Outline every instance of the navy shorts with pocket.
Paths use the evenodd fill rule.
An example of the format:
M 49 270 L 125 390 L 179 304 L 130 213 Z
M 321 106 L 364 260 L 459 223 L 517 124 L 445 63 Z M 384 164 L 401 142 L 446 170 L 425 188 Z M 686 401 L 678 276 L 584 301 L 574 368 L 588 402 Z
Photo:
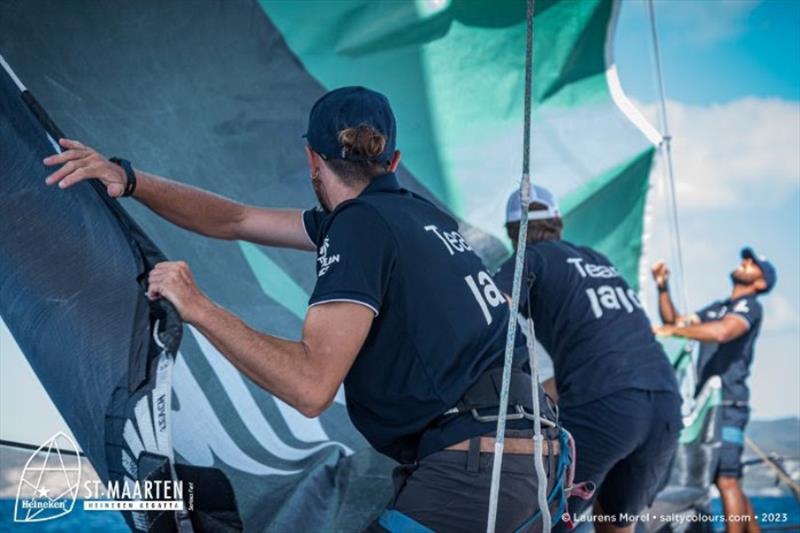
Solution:
M 612 521 L 620 528 L 632 522 L 624 516 L 635 516 L 650 504 L 668 480 L 672 458 L 677 448 L 679 433 L 682 426 L 680 412 L 681 398 L 673 392 L 636 389 L 624 389 L 585 404 L 564 409 L 560 412 L 560 420 L 564 427 L 572 433 L 576 447 L 576 482 L 591 481 L 598 487 L 596 497 L 605 516 L 614 515 Z M 569 510 L 571 514 L 580 514 L 591 502 L 570 497 Z

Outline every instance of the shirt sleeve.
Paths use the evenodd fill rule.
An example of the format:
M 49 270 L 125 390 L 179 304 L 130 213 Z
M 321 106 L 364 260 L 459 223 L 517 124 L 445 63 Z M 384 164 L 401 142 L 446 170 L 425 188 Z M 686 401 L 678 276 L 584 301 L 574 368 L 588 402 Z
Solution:
M 319 232 L 326 215 L 319 206 L 302 211 L 302 220 L 305 232 L 309 239 L 315 246 L 319 247 L 318 236 L 319 238 Z
M 388 288 L 391 274 L 397 257 L 396 242 L 387 224 L 372 207 L 355 203 L 336 213 L 318 248 L 317 261 L 317 282 L 309 302 L 309 307 L 329 302 L 346 301 L 362 304 L 371 309 L 377 317 Z
M 746 320 L 749 326 L 751 327 L 761 319 L 762 311 L 761 305 L 754 296 L 747 296 L 736 301 L 729 313 L 736 315 Z
M 709 311 L 713 310 L 717 307 L 717 303 L 712 303 L 696 311 L 695 314 L 700 320 L 701 323 L 706 322 L 710 320 L 716 320 L 716 318 L 709 318 Z

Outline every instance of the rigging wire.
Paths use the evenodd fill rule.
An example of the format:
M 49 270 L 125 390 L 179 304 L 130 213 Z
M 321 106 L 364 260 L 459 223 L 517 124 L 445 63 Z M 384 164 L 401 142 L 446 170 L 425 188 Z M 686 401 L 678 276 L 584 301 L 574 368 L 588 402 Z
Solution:
M 533 23 L 535 8 L 535 0 L 527 0 L 525 76 L 523 152 L 523 165 L 520 183 L 520 198 L 521 214 L 512 290 L 510 317 L 508 323 L 497 425 L 490 491 L 489 508 L 487 523 L 487 533 L 494 533 L 496 525 L 501 467 L 503 458 L 506 420 L 517 323 L 513 318 L 519 306 L 524 257 L 525 244 L 527 239 L 528 214 L 530 199 L 530 174 L 531 118 L 533 35 Z M 542 458 L 543 440 L 541 430 L 540 411 L 538 389 L 538 374 L 531 341 L 528 346 L 531 363 L 531 378 L 533 387 L 534 458 L 537 477 L 539 510 L 542 518 L 542 531 L 551 531 L 551 519 L 546 493 L 547 481 Z M 533 334 L 533 323 L 529 321 L 531 328 L 530 333 Z
M 680 293 L 681 307 L 685 313 L 689 312 L 688 304 L 689 300 L 685 279 L 685 274 L 677 204 L 675 181 L 671 152 L 671 137 L 668 124 L 666 106 L 666 100 L 660 49 L 655 16 L 654 0 L 648 0 L 648 9 L 653 47 L 655 71 L 659 97 L 659 112 L 662 131 L 662 140 L 659 146 L 664 164 L 663 169 L 668 188 L 669 202 L 670 200 L 674 243 L 676 250 L 678 273 L 681 289 Z
M 0 447 L 6 447 L 21 450 L 32 451 L 44 453 L 47 451 L 39 449 L 43 446 L 4 439 L 0 439 Z M 58 451 L 62 455 L 79 456 L 85 458 L 87 457 L 85 453 L 81 451 L 72 451 L 67 449 Z
M 748 447 L 762 459 L 764 463 L 774 471 L 777 477 L 789 487 L 798 501 L 800 501 L 800 485 L 789 476 L 784 469 L 777 465 L 774 459 L 770 457 L 749 437 L 745 437 L 745 441 Z

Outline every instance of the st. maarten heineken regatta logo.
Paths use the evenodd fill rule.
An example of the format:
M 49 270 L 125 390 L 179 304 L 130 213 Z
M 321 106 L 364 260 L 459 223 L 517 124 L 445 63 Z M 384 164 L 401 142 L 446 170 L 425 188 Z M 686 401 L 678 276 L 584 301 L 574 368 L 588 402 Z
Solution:
M 74 510 L 77 500 L 81 498 L 84 511 L 151 511 L 162 510 L 179 511 L 184 510 L 184 489 L 182 481 L 164 480 L 136 481 L 132 480 L 101 482 L 97 480 L 87 480 L 81 483 L 82 466 L 81 457 L 73 440 L 62 432 L 58 432 L 36 449 L 26 463 L 19 481 L 14 513 L 14 522 L 43 522 L 63 517 Z
M 26 463 L 19 482 L 15 505 L 14 522 L 42 522 L 62 517 L 73 510 L 77 498 L 81 474 L 81 458 L 72 439 L 60 431 L 43 443 L 31 456 Z

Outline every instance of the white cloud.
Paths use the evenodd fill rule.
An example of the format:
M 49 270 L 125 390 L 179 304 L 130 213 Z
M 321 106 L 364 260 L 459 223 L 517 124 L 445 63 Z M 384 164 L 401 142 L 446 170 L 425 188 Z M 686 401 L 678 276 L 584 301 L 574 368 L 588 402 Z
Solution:
M 675 102 L 667 102 L 667 114 L 672 137 L 672 150 L 678 199 L 681 209 L 707 209 L 737 207 L 768 207 L 778 205 L 788 193 L 800 186 L 800 103 L 773 98 L 767 99 L 748 97 L 727 103 L 707 106 L 691 105 Z M 657 104 L 647 104 L 639 106 L 648 118 L 656 124 L 657 118 Z

